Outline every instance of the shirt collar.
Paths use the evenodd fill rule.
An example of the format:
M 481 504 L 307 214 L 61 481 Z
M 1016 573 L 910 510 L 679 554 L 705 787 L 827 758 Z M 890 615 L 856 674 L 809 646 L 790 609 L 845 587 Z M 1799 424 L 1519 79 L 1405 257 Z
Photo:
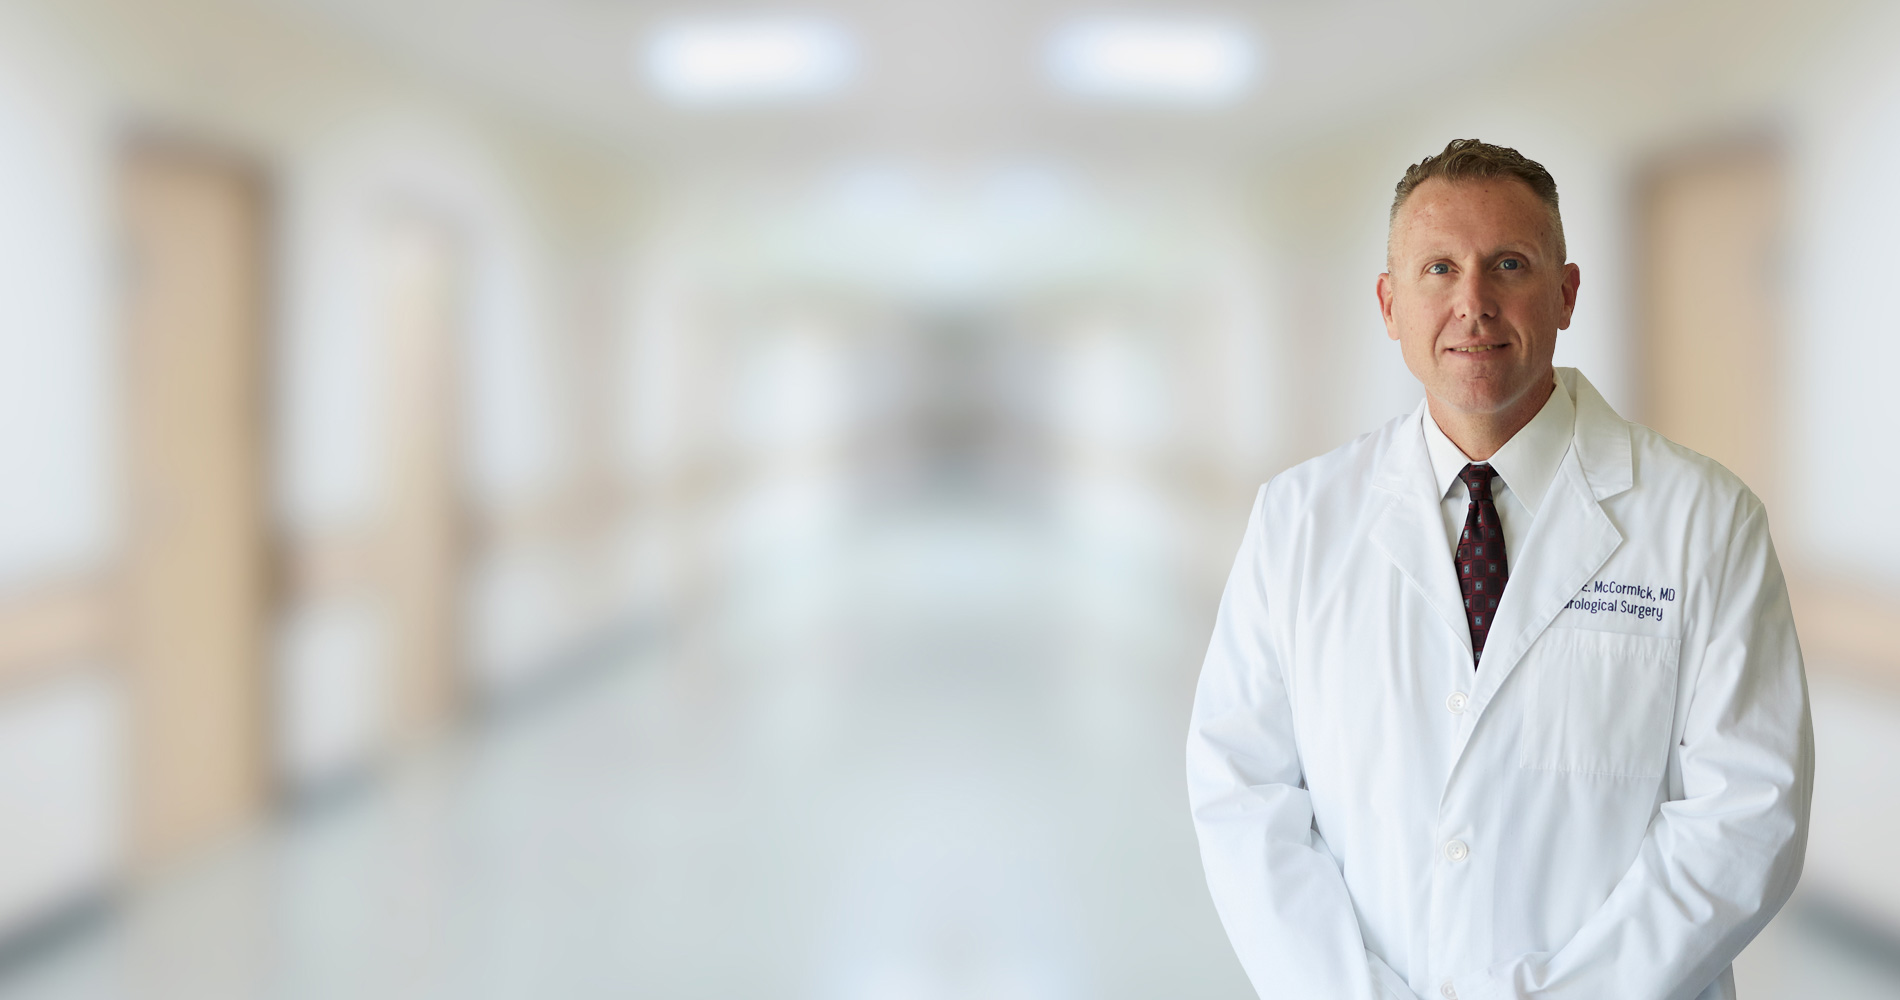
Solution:
M 1575 403 L 1560 380 L 1538 413 L 1487 461 L 1531 515 L 1535 515 L 1569 447 L 1574 433 Z M 1432 417 L 1428 407 L 1422 407 L 1424 436 L 1441 498 L 1447 493 L 1463 468 L 1472 461 L 1444 433 Z

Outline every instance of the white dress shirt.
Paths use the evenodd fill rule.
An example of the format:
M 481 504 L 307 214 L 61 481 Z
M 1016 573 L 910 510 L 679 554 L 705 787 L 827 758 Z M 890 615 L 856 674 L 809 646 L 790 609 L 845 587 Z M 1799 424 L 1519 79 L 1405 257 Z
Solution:
M 1575 402 L 1559 383 L 1537 415 L 1486 461 L 1498 475 L 1492 480 L 1492 494 L 1505 538 L 1507 568 L 1515 553 L 1522 552 L 1521 544 L 1572 441 L 1575 418 Z M 1458 474 L 1473 461 L 1443 432 L 1430 414 L 1429 407 L 1421 407 L 1423 432 L 1440 496 L 1449 552 L 1455 553 L 1468 514 L 1469 494 Z

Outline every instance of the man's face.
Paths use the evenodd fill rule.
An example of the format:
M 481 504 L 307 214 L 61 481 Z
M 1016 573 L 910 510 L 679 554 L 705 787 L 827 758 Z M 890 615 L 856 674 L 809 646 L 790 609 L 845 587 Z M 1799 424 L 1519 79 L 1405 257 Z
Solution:
M 1528 185 L 1514 178 L 1450 181 L 1435 177 L 1416 187 L 1393 221 L 1389 246 L 1389 271 L 1378 278 L 1378 295 L 1389 336 L 1400 343 L 1406 365 L 1438 405 L 1473 415 L 1507 415 L 1515 405 L 1526 405 L 1533 390 L 1549 387 L 1557 332 L 1569 326 L 1579 282 L 1578 268 L 1557 258 L 1549 211 Z

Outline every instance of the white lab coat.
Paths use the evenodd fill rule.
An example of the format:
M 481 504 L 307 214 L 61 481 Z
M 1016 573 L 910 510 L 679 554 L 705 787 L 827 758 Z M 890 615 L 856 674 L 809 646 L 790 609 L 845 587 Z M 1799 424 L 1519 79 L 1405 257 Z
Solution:
M 1355 1000 L 1426 997 L 1615 1000 L 1734 998 L 1730 962 L 1787 899 L 1802 868 L 1812 775 L 1812 739 L 1805 680 L 1785 588 L 1760 502 L 1721 466 L 1620 418 L 1575 369 L 1558 369 L 1559 388 L 1576 400 L 1575 435 L 1511 567 L 1480 670 L 1473 671 L 1469 634 L 1418 412 L 1282 474 L 1261 489 L 1222 600 L 1196 696 L 1187 753 L 1191 804 L 1212 897 L 1245 970 L 1261 997 Z

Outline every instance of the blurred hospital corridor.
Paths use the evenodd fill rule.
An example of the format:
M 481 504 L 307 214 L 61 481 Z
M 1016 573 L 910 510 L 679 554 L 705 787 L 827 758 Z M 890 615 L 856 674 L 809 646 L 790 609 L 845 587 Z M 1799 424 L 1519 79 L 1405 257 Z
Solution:
M 1019 511 L 941 506 L 872 516 L 816 550 L 801 543 L 773 555 L 695 636 L 645 637 L 471 733 L 427 747 L 371 788 L 356 789 L 162 879 L 99 928 L 20 969 L 0 986 L 6 998 L 179 997 L 825 996 L 846 998 L 1246 996 L 1246 987 L 1203 898 L 1191 832 L 1179 807 L 1178 723 L 1190 676 L 1176 666 L 1201 641 L 1194 617 L 1134 544 L 1056 536 Z
M 1258 485 L 1415 407 L 1420 397 L 1372 296 L 1397 176 L 1455 136 L 1513 145 L 1552 170 L 1583 292 L 1555 363 L 1580 368 L 1620 412 L 1734 469 L 1767 504 L 1807 663 L 1819 761 L 1807 867 L 1793 901 L 1736 964 L 1750 1000 L 1900 998 L 1900 413 L 1888 402 L 1900 355 L 1889 294 L 1900 260 L 1900 12 L 1877 0 L 1589 0 L 1568 5 L 1020 2 L 693 3 L 597 0 L 0 0 L 0 1000 L 554 997 L 1073 1000 L 1252 996 L 1204 886 L 1182 773 L 1188 711 L 1222 585 Z M 1495 82 L 1443 57 L 1482 49 Z

